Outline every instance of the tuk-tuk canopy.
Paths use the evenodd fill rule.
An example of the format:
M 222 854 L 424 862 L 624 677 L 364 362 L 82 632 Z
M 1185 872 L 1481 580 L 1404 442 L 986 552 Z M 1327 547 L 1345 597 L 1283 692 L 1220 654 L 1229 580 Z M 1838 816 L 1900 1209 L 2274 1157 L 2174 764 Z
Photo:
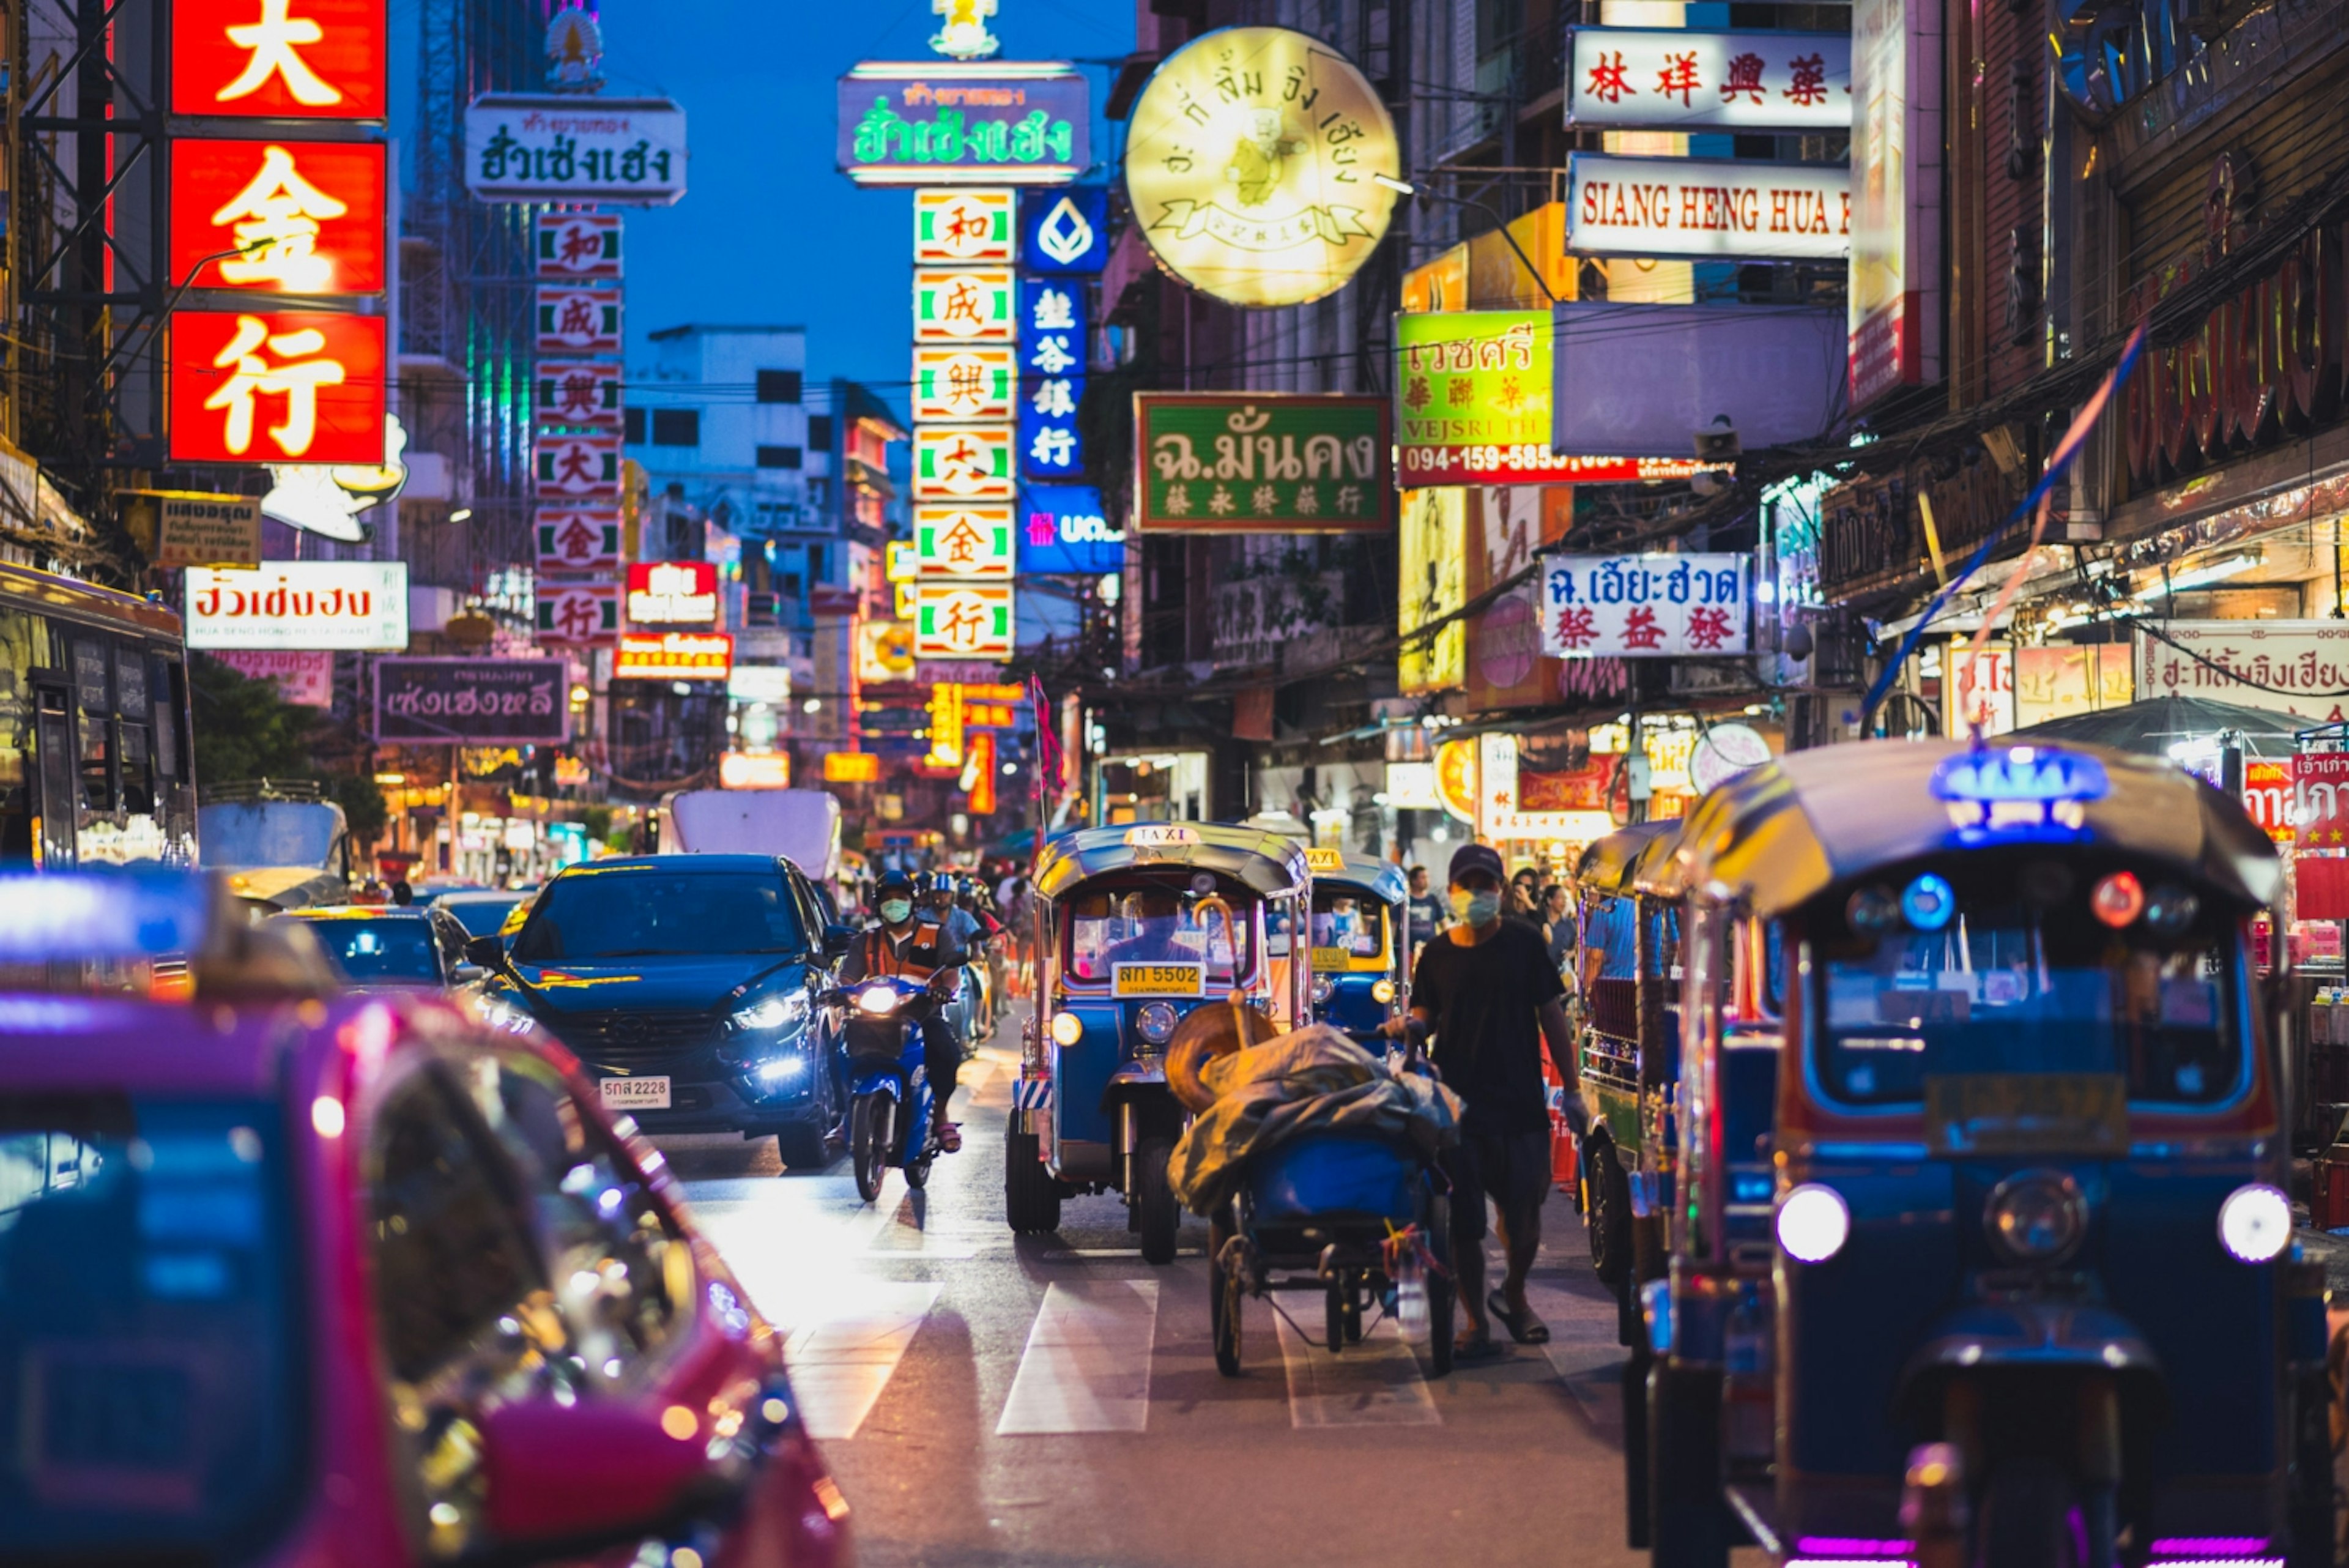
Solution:
M 1407 881 L 1402 868 L 1393 863 L 1330 849 L 1308 848 L 1307 857 L 1316 888 L 1336 887 L 1371 897 L 1390 907 L 1401 906 L 1408 897 Z
M 1234 879 L 1267 898 L 1295 897 L 1309 885 L 1305 847 L 1283 836 L 1240 826 L 1187 822 L 1139 824 L 1074 829 L 1048 840 L 1034 874 L 1034 888 L 1042 898 L 1057 899 L 1082 882 L 1108 874 L 1158 867 L 1201 869 Z
M 2250 907 L 2265 906 L 2279 891 L 2282 869 L 2273 846 L 2237 805 L 2171 763 L 2094 746 L 2033 747 L 1996 744 L 1974 753 L 1962 742 L 1875 741 L 1790 753 L 1725 782 L 1698 803 L 1686 820 L 1671 864 L 1642 881 L 1643 890 L 1673 897 L 1684 888 L 1745 902 L 1765 918 L 1789 910 L 1837 883 L 1940 850 L 2007 842 L 2070 842 L 2145 857 Z M 2030 818 L 2019 831 L 2002 828 L 2002 819 Z
M 1586 890 L 1609 896 L 1623 896 L 1635 890 L 1655 892 L 1649 883 L 1670 867 L 1682 825 L 1680 820 L 1665 819 L 1630 826 L 1600 837 L 1586 847 L 1577 865 L 1576 882 Z

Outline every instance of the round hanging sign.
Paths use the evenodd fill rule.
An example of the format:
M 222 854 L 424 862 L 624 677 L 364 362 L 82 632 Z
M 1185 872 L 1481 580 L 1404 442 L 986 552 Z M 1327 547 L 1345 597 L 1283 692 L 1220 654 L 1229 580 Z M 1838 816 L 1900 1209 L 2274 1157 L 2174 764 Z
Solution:
M 1350 61 L 1307 34 L 1279 27 L 1245 26 L 1211 31 L 1176 51 L 1158 67 L 1133 109 L 1124 161 L 1127 193 L 1146 241 L 1161 265 L 1189 286 L 1234 305 L 1271 307 L 1315 301 L 1340 289 L 1365 262 L 1386 233 L 1397 192 L 1371 178 L 1397 176 L 1399 156 L 1393 122 L 1371 85 Z
M 1728 722 L 1710 726 L 1690 753 L 1689 774 L 1695 793 L 1702 795 L 1730 778 L 1772 760 L 1773 753 L 1765 738 L 1751 727 L 1741 723 Z

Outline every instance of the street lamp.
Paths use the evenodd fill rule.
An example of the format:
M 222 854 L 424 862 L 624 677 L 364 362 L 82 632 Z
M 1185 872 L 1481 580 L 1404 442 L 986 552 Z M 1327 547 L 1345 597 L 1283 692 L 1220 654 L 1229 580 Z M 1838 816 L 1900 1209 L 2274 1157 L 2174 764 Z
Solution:
M 1554 306 L 1558 301 L 1539 269 L 1536 267 L 1509 230 L 1508 223 L 1496 210 L 1483 202 L 1441 192 L 1427 185 L 1380 173 L 1370 176 L 1375 183 L 1404 196 L 1425 198 L 1475 210 L 1491 218 L 1501 235 L 1539 288 L 1544 297 Z

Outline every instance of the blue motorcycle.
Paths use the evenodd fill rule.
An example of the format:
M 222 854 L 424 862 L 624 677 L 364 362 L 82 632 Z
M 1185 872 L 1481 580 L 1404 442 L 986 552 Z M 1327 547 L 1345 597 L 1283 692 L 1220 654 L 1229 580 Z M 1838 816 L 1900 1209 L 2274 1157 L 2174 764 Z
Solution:
M 843 1033 L 851 1091 L 850 1141 L 855 1185 L 863 1201 L 876 1200 L 887 1168 L 902 1167 L 910 1188 L 925 1188 L 935 1156 L 942 1152 L 935 1123 L 933 1093 L 925 1066 L 921 1023 L 947 1000 L 934 985 L 894 975 L 854 981 L 834 996 L 844 1004 L 846 1023 Z

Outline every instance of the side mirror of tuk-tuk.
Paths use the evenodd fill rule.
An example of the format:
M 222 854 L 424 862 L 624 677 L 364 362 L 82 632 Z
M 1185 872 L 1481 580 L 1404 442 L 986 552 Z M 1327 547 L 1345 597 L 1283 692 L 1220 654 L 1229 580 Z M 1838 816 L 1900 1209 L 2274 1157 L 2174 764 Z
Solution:
M 823 932 L 823 950 L 826 956 L 836 958 L 844 955 L 854 942 L 857 933 L 855 928 L 844 924 L 834 923 L 826 926 Z
M 502 971 L 505 966 L 505 954 L 502 940 L 499 936 L 492 934 L 468 939 L 463 950 L 464 963 L 484 971 Z

